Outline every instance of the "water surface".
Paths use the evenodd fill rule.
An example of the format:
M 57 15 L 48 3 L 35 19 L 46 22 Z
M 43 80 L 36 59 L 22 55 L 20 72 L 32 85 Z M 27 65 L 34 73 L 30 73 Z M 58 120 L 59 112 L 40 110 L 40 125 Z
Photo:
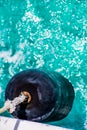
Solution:
M 0 0 L 0 102 L 1 102 L 0 106 L 2 106 L 4 102 L 4 98 L 5 90 L 7 84 L 10 78 L 15 74 L 23 70 L 34 68 L 41 68 L 56 71 L 60 73 L 70 80 L 74 87 L 75 93 L 75 99 L 72 111 L 70 113 L 66 118 L 60 121 L 54 122 L 50 122 L 50 124 L 56 125 L 64 127 L 72 128 L 76 130 L 87 130 L 87 60 L 86 62 L 87 56 L 87 0 L 69 0 L 71 1 L 65 0 L 24 0 L 20 1 L 16 0 Z M 4 116 L 10 116 L 9 113 L 5 113 Z

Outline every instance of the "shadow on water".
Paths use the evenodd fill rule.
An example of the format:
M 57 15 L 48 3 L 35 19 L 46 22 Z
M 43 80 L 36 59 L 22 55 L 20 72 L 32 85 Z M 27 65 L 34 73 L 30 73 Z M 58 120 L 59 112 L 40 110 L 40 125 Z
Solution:
M 73 105 L 72 109 L 68 116 L 62 120 L 54 122 L 50 122 L 49 124 L 54 125 L 58 125 L 58 126 L 67 128 L 77 130 L 86 130 L 86 128 L 84 127 L 86 116 L 85 107 L 83 103 L 79 101 L 79 99 L 77 96 L 76 98 Z

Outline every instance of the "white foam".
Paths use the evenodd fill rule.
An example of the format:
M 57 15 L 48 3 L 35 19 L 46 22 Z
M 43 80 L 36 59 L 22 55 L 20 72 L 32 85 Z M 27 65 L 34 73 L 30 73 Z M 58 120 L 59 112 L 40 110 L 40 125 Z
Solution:
M 87 37 L 86 37 L 84 38 L 83 38 L 79 40 L 77 40 L 75 44 L 72 45 L 72 46 L 74 49 L 75 50 L 82 52 L 83 52 L 84 46 L 86 43 L 87 45 Z
M 18 51 L 20 52 L 16 52 L 16 54 L 12 56 L 11 55 L 12 51 L 11 53 L 11 49 L 10 51 L 1 51 L 0 58 L 4 59 L 5 62 L 14 63 L 20 59 L 21 57 L 23 60 L 23 56 L 21 56 L 22 54 L 22 52 Z
M 22 17 L 22 21 L 26 21 L 24 20 L 29 19 L 34 22 L 37 23 L 41 21 L 42 20 L 38 17 L 32 12 L 29 11 L 24 14 L 26 15 Z

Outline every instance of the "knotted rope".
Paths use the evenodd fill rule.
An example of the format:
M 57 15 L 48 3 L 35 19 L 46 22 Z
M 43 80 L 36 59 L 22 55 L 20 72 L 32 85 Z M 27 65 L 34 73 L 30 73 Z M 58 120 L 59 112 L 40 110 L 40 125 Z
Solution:
M 0 108 L 0 114 L 8 110 L 11 114 L 12 113 L 15 111 L 17 105 L 18 105 L 23 102 L 27 100 L 28 104 L 31 100 L 31 96 L 30 93 L 29 93 L 25 91 L 22 91 L 24 92 L 20 92 L 22 93 L 17 97 L 12 100 L 7 100 L 2 108 Z

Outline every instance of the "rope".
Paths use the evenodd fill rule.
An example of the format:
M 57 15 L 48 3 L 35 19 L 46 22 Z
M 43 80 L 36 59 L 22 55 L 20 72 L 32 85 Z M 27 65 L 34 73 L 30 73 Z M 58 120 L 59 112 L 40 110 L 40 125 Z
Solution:
M 29 97 L 27 97 L 27 94 L 25 94 L 25 92 L 24 93 L 23 92 L 18 97 L 14 98 L 14 100 L 8 100 L 5 102 L 4 106 L 0 109 L 0 114 L 6 111 L 9 110 L 10 113 L 13 113 L 15 110 L 17 105 L 19 105 L 21 103 L 25 101 L 26 98 L 28 98 L 29 102 L 31 99 L 29 100 L 30 97 L 30 94 Z M 27 93 L 27 92 L 26 93 Z

